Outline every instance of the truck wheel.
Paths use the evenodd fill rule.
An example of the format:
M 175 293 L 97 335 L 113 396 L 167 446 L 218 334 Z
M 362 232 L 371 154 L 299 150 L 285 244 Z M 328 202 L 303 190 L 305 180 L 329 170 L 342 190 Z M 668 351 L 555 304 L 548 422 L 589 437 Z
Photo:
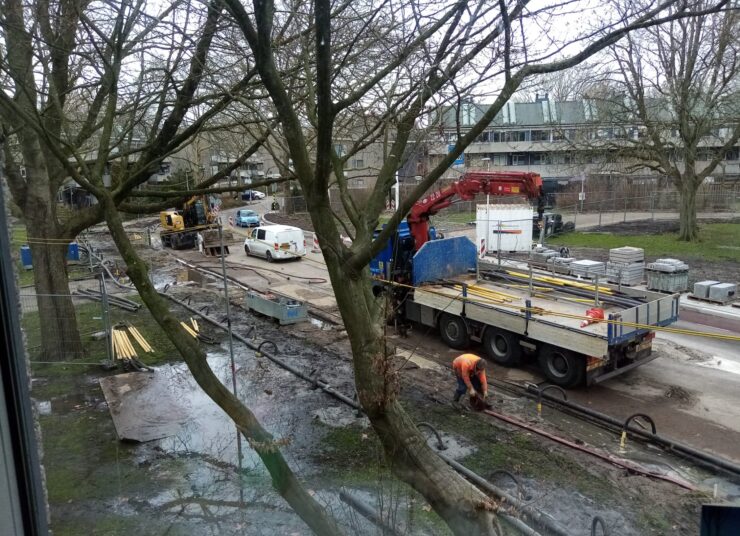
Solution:
M 249 246 L 245 245 L 244 247 L 245 253 L 247 256 L 250 255 L 250 251 Z
M 486 328 L 483 340 L 483 346 L 488 356 L 495 362 L 501 365 L 509 367 L 519 365 L 522 355 L 522 349 L 517 336 L 510 332 L 490 327 Z
M 571 388 L 583 384 L 585 379 L 586 367 L 586 360 L 582 357 L 570 351 L 558 347 L 547 346 L 540 351 L 538 361 L 541 369 L 549 381 L 556 385 L 565 388 Z
M 470 340 L 467 328 L 465 322 L 461 317 L 446 313 L 440 315 L 439 324 L 439 328 L 442 339 L 449 347 L 456 349 L 464 349 L 469 345 Z
M 265 257 L 268 263 L 269 263 L 273 262 L 273 258 L 271 253 L 268 249 L 268 251 L 266 251 Z

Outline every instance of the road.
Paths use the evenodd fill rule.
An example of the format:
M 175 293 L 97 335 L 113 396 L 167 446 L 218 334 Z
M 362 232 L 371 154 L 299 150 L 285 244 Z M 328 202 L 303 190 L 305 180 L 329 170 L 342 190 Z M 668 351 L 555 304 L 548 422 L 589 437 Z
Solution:
M 609 380 L 603 384 L 569 392 L 570 399 L 618 418 L 624 418 L 637 412 L 647 413 L 655 419 L 659 433 L 700 448 L 740 461 L 740 351 L 736 342 L 677 334 L 661 334 L 657 336 L 654 346 L 659 358 L 626 374 Z M 321 253 L 310 253 L 298 262 L 267 263 L 264 259 L 247 257 L 239 246 L 234 249 L 228 259 L 229 274 L 252 288 L 273 290 L 298 297 L 335 320 L 340 319 Z M 404 343 L 415 347 L 419 354 L 426 355 L 442 364 L 450 362 L 459 352 L 445 348 L 435 331 L 419 328 Z M 520 382 L 529 381 L 538 383 L 545 380 L 536 369 L 507 369 L 493 365 L 493 376 Z M 217 260 L 206 260 L 196 252 L 184 251 L 176 254 L 192 262 L 209 262 L 216 266 Z M 707 332 L 707 326 L 681 321 L 675 327 Z M 270 199 L 248 205 L 261 213 L 269 207 Z M 237 209 L 223 212 L 226 218 Z M 242 234 L 244 230 L 234 229 L 236 235 Z M 714 330 L 723 334 L 730 331 Z

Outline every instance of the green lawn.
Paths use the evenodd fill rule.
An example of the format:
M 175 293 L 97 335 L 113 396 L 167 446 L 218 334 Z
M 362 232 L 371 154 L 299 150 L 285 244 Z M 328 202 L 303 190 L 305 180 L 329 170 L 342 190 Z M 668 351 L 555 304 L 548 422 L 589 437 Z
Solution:
M 670 257 L 685 259 L 692 258 L 700 258 L 711 261 L 733 261 L 740 262 L 740 223 L 716 223 L 712 224 L 701 225 L 700 241 L 692 243 L 679 241 L 676 234 L 618 235 L 610 233 L 588 232 L 573 232 L 552 239 L 551 242 L 566 246 L 600 248 L 607 249 L 625 246 L 643 247 L 647 256 Z
M 18 282 L 19 286 L 33 285 L 33 271 L 24 269 L 21 263 L 20 256 L 20 247 L 27 243 L 27 232 L 25 226 L 21 225 L 14 225 L 11 230 L 11 255 L 16 261 L 19 282 Z

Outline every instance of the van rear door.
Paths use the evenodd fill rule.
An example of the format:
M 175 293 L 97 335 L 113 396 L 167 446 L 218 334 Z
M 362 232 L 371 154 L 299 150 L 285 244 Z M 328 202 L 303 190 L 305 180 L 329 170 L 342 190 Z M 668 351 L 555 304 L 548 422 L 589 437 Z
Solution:
M 295 255 L 304 255 L 305 253 L 303 231 L 299 229 L 279 232 L 276 237 L 279 249 L 280 252 L 284 254 L 285 257 L 291 257 Z

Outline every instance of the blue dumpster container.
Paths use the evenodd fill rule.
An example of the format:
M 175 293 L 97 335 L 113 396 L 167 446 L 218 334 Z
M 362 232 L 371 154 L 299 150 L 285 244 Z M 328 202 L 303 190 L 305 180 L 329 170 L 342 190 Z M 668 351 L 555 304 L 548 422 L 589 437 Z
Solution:
M 68 248 L 67 257 L 66 257 L 68 261 L 79 261 L 80 259 L 79 248 L 78 244 L 74 242 L 69 244 Z
M 21 262 L 23 267 L 27 270 L 33 269 L 32 261 L 31 250 L 28 245 L 22 245 L 20 249 Z

